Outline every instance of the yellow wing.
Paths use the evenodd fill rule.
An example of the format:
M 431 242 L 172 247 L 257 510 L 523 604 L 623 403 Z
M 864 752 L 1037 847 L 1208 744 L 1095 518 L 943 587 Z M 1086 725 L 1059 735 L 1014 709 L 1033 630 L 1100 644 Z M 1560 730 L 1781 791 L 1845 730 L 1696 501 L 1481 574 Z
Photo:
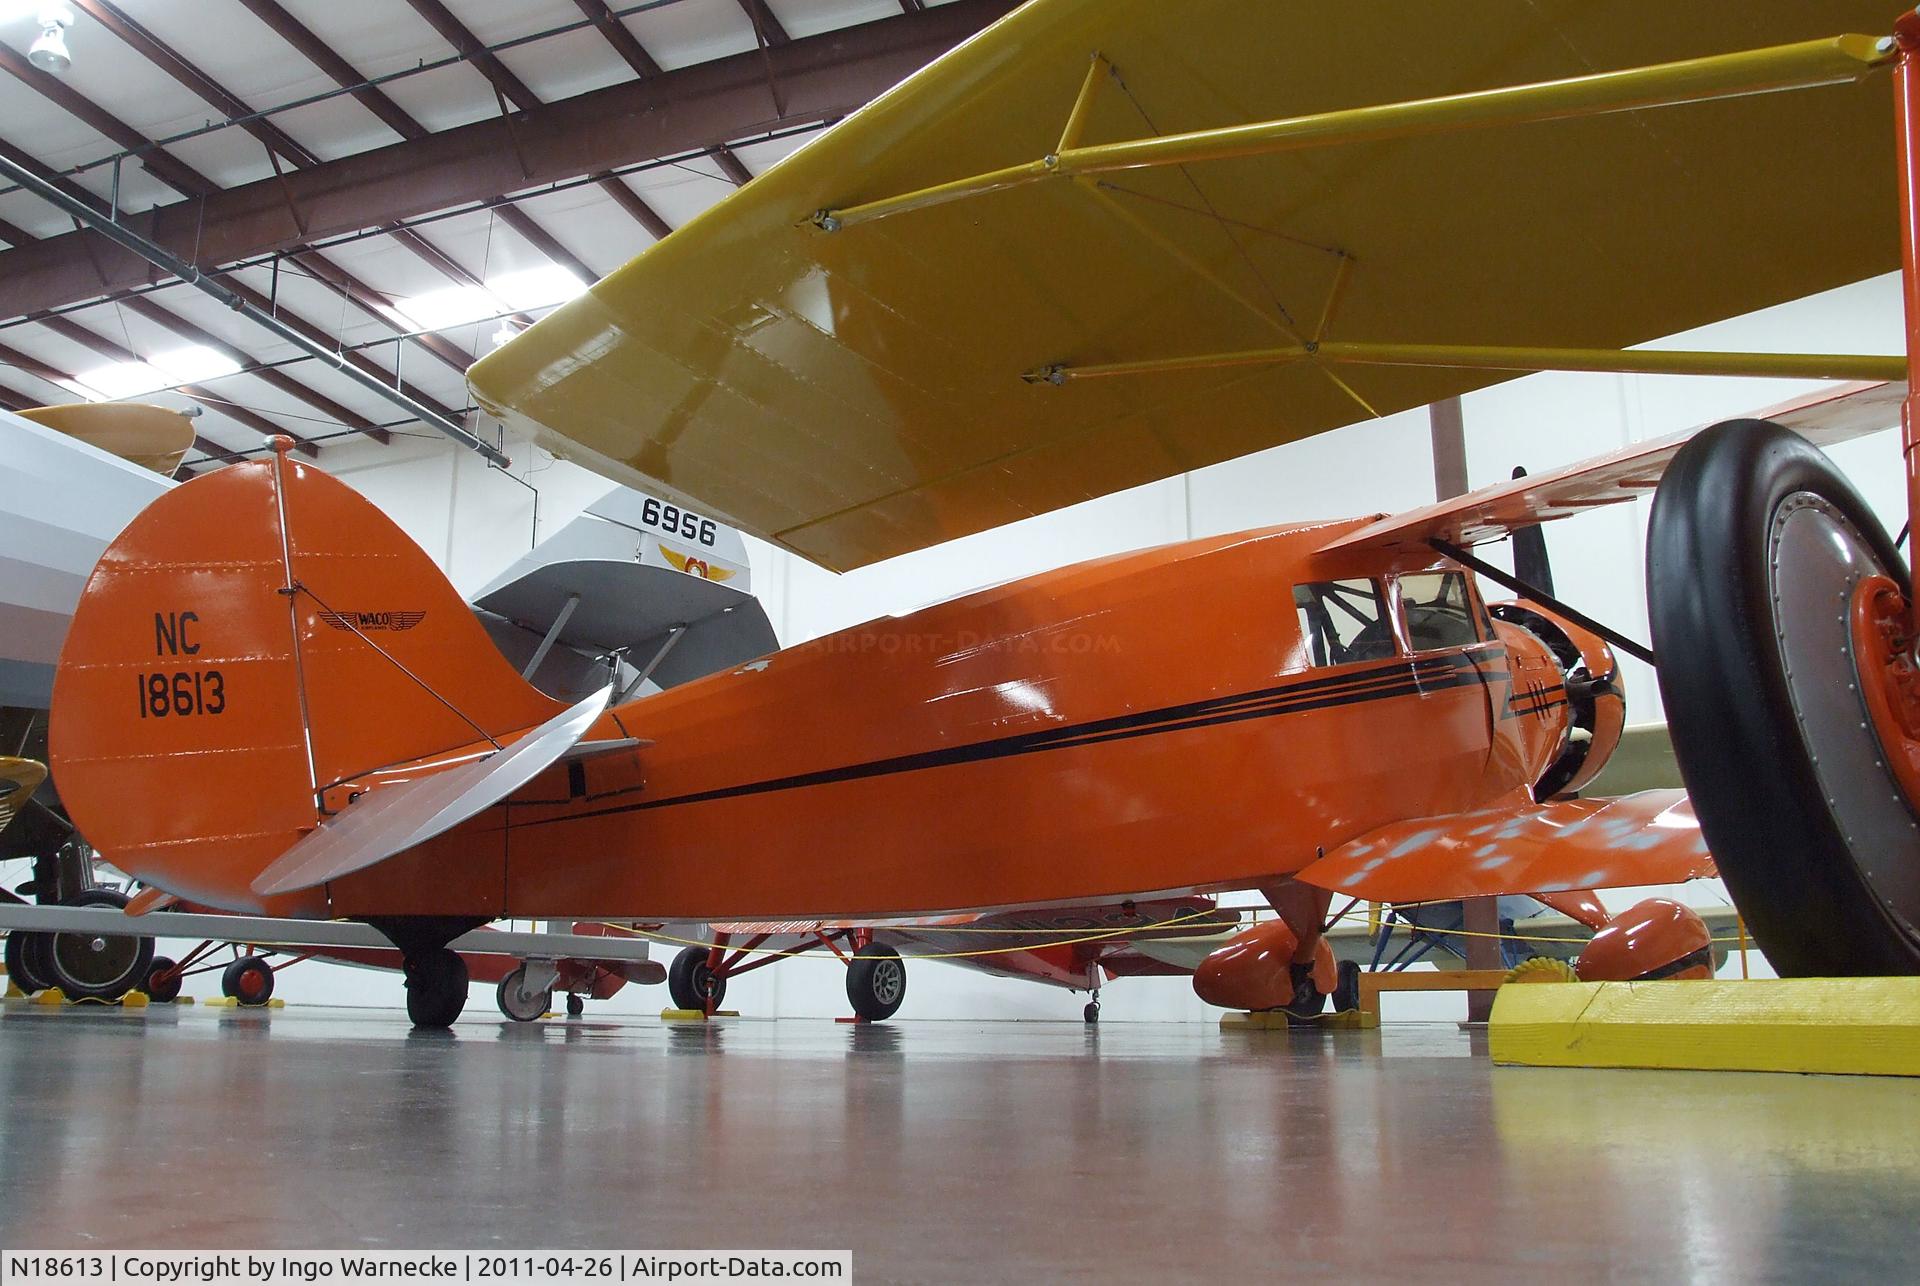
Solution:
M 1327 341 L 1619 348 L 1896 268 L 1892 115 L 1886 77 L 1706 103 L 1045 181 L 824 232 L 812 216 L 1041 159 L 1059 150 L 1095 51 L 1107 58 L 1074 130 L 1087 145 L 1566 77 L 1856 32 L 1883 33 L 1895 12 L 1884 0 L 1752 0 L 1737 7 L 1655 0 L 1456 0 L 1442 5 L 1383 0 L 1034 0 L 875 102 L 477 364 L 469 375 L 482 404 L 568 458 L 699 509 L 839 570 L 1509 378 L 1511 373 L 1302 361 L 1045 385 L 1021 377 L 1052 365 L 1133 362 Z
M 179 411 L 147 404 L 131 403 L 82 403 L 27 409 L 18 413 L 23 417 L 81 440 L 170 478 L 195 440 L 191 419 Z

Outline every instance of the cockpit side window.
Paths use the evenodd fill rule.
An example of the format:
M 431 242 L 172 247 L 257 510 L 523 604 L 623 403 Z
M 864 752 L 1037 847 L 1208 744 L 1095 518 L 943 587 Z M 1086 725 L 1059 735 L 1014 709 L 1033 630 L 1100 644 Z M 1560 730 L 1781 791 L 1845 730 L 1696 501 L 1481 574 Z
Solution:
M 1294 587 L 1294 600 L 1302 637 L 1314 666 L 1325 666 L 1388 658 L 1395 654 L 1395 645 L 1380 583 L 1365 578 L 1300 584 Z
M 1436 649 L 1467 646 L 1484 640 L 1489 636 L 1463 572 L 1448 571 L 1404 575 L 1398 578 L 1399 597 L 1410 648 L 1416 652 Z

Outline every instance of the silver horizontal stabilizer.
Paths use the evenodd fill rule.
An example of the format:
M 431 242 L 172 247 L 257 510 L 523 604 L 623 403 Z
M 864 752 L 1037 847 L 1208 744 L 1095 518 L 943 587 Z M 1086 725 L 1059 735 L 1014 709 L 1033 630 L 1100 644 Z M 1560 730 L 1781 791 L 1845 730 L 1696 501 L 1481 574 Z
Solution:
M 560 759 L 580 740 L 607 706 L 612 688 L 604 687 L 495 753 L 451 768 L 372 789 L 290 847 L 251 882 L 254 891 L 262 895 L 283 894 L 314 887 L 371 866 L 446 831 L 500 801 Z

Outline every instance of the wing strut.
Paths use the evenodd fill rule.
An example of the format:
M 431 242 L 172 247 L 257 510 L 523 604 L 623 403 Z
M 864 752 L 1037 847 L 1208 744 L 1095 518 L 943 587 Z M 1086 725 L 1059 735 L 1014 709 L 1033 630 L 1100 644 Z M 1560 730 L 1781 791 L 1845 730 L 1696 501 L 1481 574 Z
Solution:
M 1543 591 L 1454 545 L 1437 538 L 1430 538 L 1427 543 L 1440 553 L 1512 591 L 1564 617 L 1575 624 L 1600 636 L 1616 647 L 1650 665 L 1657 664 L 1652 649 L 1571 607 L 1551 594 Z

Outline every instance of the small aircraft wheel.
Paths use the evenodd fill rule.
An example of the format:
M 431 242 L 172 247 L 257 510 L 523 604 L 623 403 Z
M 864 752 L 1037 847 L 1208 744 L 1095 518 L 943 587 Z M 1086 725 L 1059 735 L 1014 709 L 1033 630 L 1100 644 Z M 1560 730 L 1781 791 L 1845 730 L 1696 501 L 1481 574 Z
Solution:
M 870 1021 L 881 1021 L 891 1017 L 899 1010 L 906 993 L 906 970 L 898 952 L 893 947 L 879 943 L 869 943 L 857 950 L 847 969 L 846 988 L 849 1001 L 856 1014 Z
M 584 998 L 577 994 L 569 993 L 566 998 L 566 1012 L 569 1017 L 581 1017 L 584 1013 L 585 1005 Z
M 27 962 L 31 972 L 47 985 L 60 988 L 69 999 L 115 1000 L 146 981 L 154 950 L 153 937 L 71 932 L 67 931 L 33 935 L 38 941 Z M 66 907 L 125 907 L 129 899 L 114 890 L 99 888 L 80 891 L 59 904 Z
M 1319 991 L 1315 982 L 1312 964 L 1295 964 L 1291 966 L 1294 989 L 1294 994 L 1291 1002 L 1280 1007 L 1290 1020 L 1310 1021 L 1325 1011 L 1328 995 Z
M 266 959 L 259 956 L 244 956 L 228 964 L 222 972 L 221 981 L 222 994 L 245 1006 L 258 1006 L 266 1004 L 273 994 L 275 979 L 274 972 Z
M 5 964 L 9 976 L 22 992 L 29 994 L 46 989 L 48 985 L 43 977 L 35 971 L 31 962 L 43 948 L 37 940 L 43 935 L 17 930 L 8 933 L 4 951 Z
M 499 1009 L 506 1017 L 516 1022 L 529 1022 L 541 1018 L 550 1008 L 553 996 L 552 989 L 527 994 L 523 989 L 526 979 L 526 968 L 523 963 L 501 980 L 496 989 L 496 998 Z
M 1361 966 L 1355 961 L 1342 961 L 1337 965 L 1335 989 L 1331 994 L 1333 1008 L 1336 1013 L 1350 1012 L 1359 1009 L 1360 996 Z
M 451 1026 L 461 1014 L 467 999 L 469 975 L 465 962 L 456 952 L 443 947 L 406 958 L 404 966 L 408 1016 L 416 1028 L 443 1029 Z
M 1648 593 L 1659 680 L 1676 754 L 1704 839 L 1755 941 L 1783 977 L 1920 973 L 1920 805 L 1890 767 L 1906 747 L 1884 745 L 1870 701 L 1897 683 L 1856 614 L 1857 594 L 1880 586 L 1903 605 L 1909 579 L 1905 564 L 1864 502 L 1822 452 L 1778 424 L 1748 420 L 1719 424 L 1699 434 L 1676 455 L 1656 493 L 1648 532 Z
M 142 988 L 154 1003 L 168 1003 L 176 1001 L 182 989 L 183 978 L 176 972 L 178 965 L 172 958 L 155 956 L 150 964 L 147 979 Z
M 716 1010 L 725 997 L 726 977 L 716 973 L 709 966 L 710 949 L 705 947 L 686 947 L 677 954 L 669 968 L 668 983 L 670 996 L 676 1008 L 689 1011 L 706 1009 L 709 1001 Z
M 1088 1025 L 1098 1024 L 1101 1008 L 1097 1000 L 1087 1002 L 1083 1009 L 1083 1021 Z

